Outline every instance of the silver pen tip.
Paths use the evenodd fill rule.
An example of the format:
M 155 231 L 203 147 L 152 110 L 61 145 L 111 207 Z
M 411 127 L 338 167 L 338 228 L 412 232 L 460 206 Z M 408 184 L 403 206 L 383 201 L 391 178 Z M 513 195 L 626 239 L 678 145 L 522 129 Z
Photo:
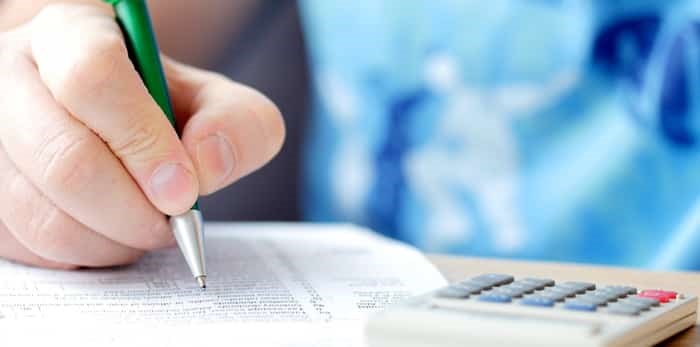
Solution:
M 200 276 L 196 278 L 197 282 L 199 285 L 201 289 L 206 289 L 207 286 L 206 281 L 206 276 Z

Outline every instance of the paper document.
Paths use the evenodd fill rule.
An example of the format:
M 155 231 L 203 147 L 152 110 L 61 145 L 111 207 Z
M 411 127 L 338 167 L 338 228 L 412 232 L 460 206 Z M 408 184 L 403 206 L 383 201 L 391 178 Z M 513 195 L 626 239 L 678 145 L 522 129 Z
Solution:
M 208 343 L 235 346 L 363 346 L 362 326 L 367 315 L 409 296 L 423 293 L 445 284 L 444 278 L 418 251 L 351 225 L 216 223 L 207 225 L 208 287 L 204 292 L 197 286 L 177 249 L 153 252 L 134 265 L 117 269 L 91 270 L 69 272 L 36 269 L 0 260 L 0 334 L 27 342 L 71 342 L 73 346 L 91 345 L 142 345 L 193 346 Z

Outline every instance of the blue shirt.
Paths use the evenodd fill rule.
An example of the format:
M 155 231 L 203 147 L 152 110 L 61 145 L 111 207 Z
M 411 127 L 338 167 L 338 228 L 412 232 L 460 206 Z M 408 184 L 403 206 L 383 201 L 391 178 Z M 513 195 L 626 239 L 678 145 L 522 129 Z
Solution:
M 346 1 L 302 0 L 301 6 L 313 77 L 313 114 L 305 161 L 305 209 L 308 219 L 352 221 L 369 226 L 386 235 L 412 243 L 425 250 L 471 255 L 575 261 L 657 268 L 700 269 L 700 1 L 615 1 L 515 0 L 505 1 L 419 0 L 360 0 Z

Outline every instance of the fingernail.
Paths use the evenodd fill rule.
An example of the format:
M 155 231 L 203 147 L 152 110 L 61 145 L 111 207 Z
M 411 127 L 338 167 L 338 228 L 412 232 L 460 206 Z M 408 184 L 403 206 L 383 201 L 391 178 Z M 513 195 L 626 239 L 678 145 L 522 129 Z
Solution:
M 203 188 L 207 193 L 219 188 L 224 184 L 231 174 L 234 168 L 235 162 L 234 152 L 230 143 L 223 136 L 217 135 L 211 135 L 200 141 L 196 148 L 198 165 L 203 179 Z
M 194 178 L 191 173 L 180 164 L 174 163 L 164 163 L 157 168 L 150 180 L 150 188 L 154 197 L 162 207 L 171 208 L 178 208 L 184 198 L 189 198 L 192 194 Z

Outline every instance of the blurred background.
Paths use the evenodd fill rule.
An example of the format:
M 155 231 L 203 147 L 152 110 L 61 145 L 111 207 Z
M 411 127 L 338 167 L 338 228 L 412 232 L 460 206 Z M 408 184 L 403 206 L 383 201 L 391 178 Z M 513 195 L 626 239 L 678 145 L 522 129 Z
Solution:
M 224 190 L 201 200 L 202 210 L 208 220 L 283 221 L 299 220 L 301 216 L 299 198 L 301 179 L 301 146 L 307 124 L 309 92 L 306 54 L 300 21 L 297 1 L 284 0 L 280 1 L 266 1 L 252 10 L 229 47 L 224 50 L 232 54 L 223 54 L 221 61 L 211 63 L 213 69 L 229 76 L 235 80 L 258 89 L 276 103 L 284 117 L 287 129 L 287 138 L 279 155 L 263 168 Z
M 530 0 L 514 1 L 440 0 L 270 1 L 240 0 L 232 23 L 211 23 L 211 36 L 230 35 L 216 60 L 183 59 L 225 74 L 266 94 L 281 110 L 287 126 L 287 140 L 280 154 L 268 165 L 225 190 L 201 200 L 207 220 L 341 221 L 357 223 L 427 251 L 479 256 L 582 262 L 654 268 L 700 269 L 700 53 L 700 2 L 691 0 Z M 166 51 L 180 57 L 197 51 L 185 35 Z M 231 2 L 211 0 L 211 4 L 231 11 Z M 184 14 L 192 3 L 180 2 Z

